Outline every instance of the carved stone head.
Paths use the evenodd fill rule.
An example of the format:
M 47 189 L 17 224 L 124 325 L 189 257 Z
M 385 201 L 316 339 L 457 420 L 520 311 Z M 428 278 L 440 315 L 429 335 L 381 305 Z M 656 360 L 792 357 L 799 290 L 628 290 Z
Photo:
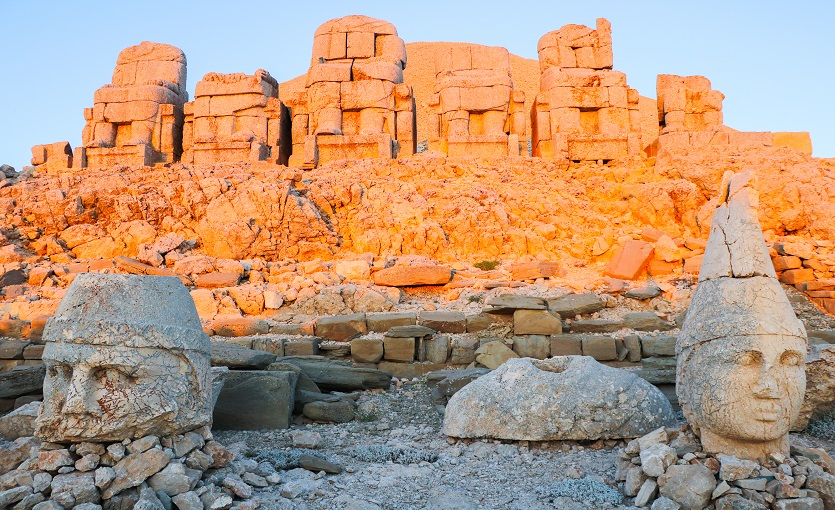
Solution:
M 776 277 L 768 255 L 756 215 L 756 194 L 748 185 L 750 174 L 726 175 L 721 203 L 714 216 L 697 289 L 677 343 L 677 393 L 686 418 L 700 435 L 705 451 L 712 453 L 724 453 L 747 459 L 762 459 L 772 452 L 789 453 L 788 433 L 801 408 L 805 390 L 806 335 Z
M 93 441 L 116 441 L 148 435 L 172 435 L 209 424 L 211 419 L 210 350 L 208 338 L 203 331 L 193 302 L 187 290 L 177 278 L 125 275 L 79 274 L 71 284 L 54 317 L 49 320 L 44 331 L 46 345 L 43 356 L 47 371 L 44 387 L 44 400 L 36 424 L 36 435 L 43 440 L 55 442 Z

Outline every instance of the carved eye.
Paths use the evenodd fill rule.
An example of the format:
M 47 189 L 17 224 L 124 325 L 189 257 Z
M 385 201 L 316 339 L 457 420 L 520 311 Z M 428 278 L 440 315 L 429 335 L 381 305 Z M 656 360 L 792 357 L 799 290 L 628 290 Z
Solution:
M 57 364 L 49 367 L 48 371 L 48 375 L 53 378 L 66 379 L 70 379 L 72 372 L 72 367 L 65 365 Z
M 804 362 L 803 358 L 799 353 L 792 351 L 785 351 L 781 356 L 780 363 L 787 366 L 801 366 Z
M 749 351 L 740 354 L 737 359 L 738 363 L 743 366 L 753 366 L 758 364 L 762 362 L 762 357 L 761 353 L 754 351 Z

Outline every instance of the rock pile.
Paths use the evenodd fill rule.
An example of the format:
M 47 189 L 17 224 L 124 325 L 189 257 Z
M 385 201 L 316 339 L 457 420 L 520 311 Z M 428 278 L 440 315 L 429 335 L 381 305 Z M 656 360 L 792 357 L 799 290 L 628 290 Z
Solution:
M 649 507 L 653 510 L 701 510 L 709 507 L 718 510 L 757 509 L 790 510 L 822 510 L 835 504 L 835 477 L 831 473 L 835 463 L 823 450 L 815 448 L 794 448 L 790 455 L 775 454 L 762 463 L 721 454 L 711 455 L 704 453 L 700 442 L 687 425 L 676 428 L 660 428 L 630 442 L 620 451 L 616 477 L 626 495 L 634 498 L 634 505 L 640 508 Z
M 207 426 L 181 435 L 162 437 L 151 435 L 136 439 L 110 443 L 88 442 L 70 444 L 42 443 L 33 437 L 24 437 L 0 446 L 0 508 L 51 510 L 73 508 L 86 510 L 128 508 L 151 510 L 177 508 L 181 510 L 224 509 L 234 508 L 241 510 L 259 508 L 259 501 L 253 497 L 253 487 L 264 488 L 280 483 L 281 477 L 270 464 L 245 460 L 238 461 L 219 443 L 215 441 Z

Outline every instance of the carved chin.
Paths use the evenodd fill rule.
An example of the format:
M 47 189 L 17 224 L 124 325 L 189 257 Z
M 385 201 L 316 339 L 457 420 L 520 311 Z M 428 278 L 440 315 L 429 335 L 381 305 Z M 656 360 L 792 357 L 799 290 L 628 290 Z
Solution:
M 172 401 L 167 407 L 152 415 L 135 413 L 116 416 L 106 415 L 102 417 L 96 417 L 88 415 L 60 414 L 56 418 L 39 420 L 37 436 L 57 442 L 82 440 L 99 441 L 118 441 L 128 438 L 137 438 L 154 433 L 154 429 L 158 429 L 176 418 L 178 413 L 178 406 Z

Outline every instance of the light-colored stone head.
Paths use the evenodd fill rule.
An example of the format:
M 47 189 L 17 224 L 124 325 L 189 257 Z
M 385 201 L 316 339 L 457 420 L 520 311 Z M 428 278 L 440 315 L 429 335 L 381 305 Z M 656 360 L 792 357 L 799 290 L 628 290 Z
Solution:
M 741 458 L 762 459 L 772 452 L 789 453 L 788 432 L 800 409 L 805 391 L 805 373 L 806 335 L 774 273 L 756 216 L 757 195 L 749 185 L 750 174 L 735 175 L 728 173 L 722 186 L 721 204 L 714 214 L 711 232 L 700 275 L 700 284 L 694 296 L 677 345 L 677 393 L 686 418 L 700 434 L 706 452 L 731 454 Z
M 187 290 L 177 278 L 127 275 L 79 274 L 71 284 L 54 317 L 48 321 L 44 331 L 46 346 L 42 357 L 48 371 L 44 385 L 44 402 L 36 422 L 36 435 L 41 439 L 54 442 L 97 441 L 116 441 L 148 435 L 173 435 L 208 424 L 211 419 L 210 346 Z

